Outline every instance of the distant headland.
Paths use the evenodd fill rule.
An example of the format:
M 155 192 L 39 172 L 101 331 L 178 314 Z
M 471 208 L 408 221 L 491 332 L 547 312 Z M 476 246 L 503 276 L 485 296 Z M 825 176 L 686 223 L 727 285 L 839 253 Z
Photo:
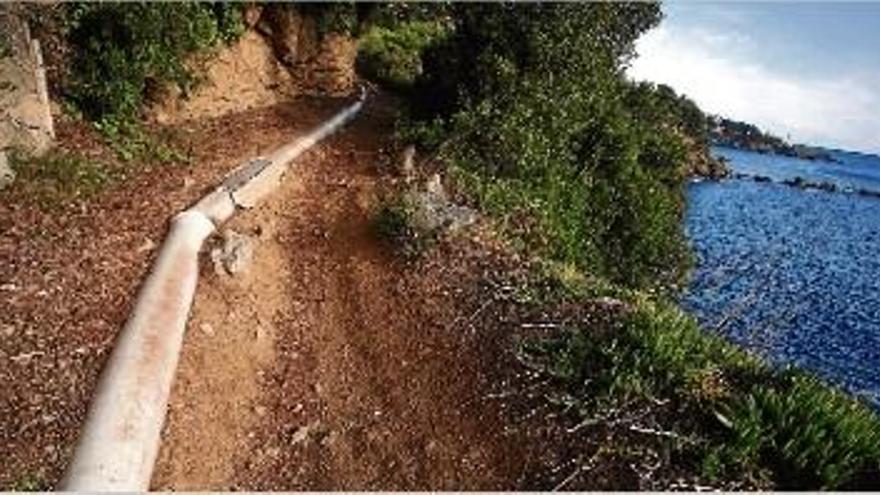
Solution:
M 832 162 L 838 161 L 829 151 L 823 148 L 801 144 L 791 144 L 781 138 L 760 130 L 756 125 L 717 116 L 708 116 L 709 139 L 712 144 L 761 153 L 770 153 L 810 160 L 818 160 Z

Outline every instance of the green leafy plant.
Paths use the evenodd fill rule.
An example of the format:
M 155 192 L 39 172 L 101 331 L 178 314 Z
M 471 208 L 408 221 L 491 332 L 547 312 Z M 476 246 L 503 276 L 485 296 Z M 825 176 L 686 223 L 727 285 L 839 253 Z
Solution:
M 797 370 L 772 368 L 762 360 L 699 328 L 697 322 L 669 303 L 660 302 L 646 294 L 605 285 L 583 277 L 561 276 L 558 269 L 545 271 L 535 281 L 543 291 L 551 288 L 556 298 L 591 303 L 598 295 L 622 297 L 626 308 L 610 313 L 595 309 L 585 323 L 570 325 L 553 338 L 528 341 L 522 351 L 544 367 L 546 373 L 561 382 L 584 420 L 607 417 L 637 417 L 657 423 L 670 437 L 690 439 L 667 445 L 680 467 L 703 476 L 707 483 L 730 481 L 789 489 L 876 488 L 880 479 L 880 417 L 865 404 Z M 632 426 L 618 419 L 617 427 Z
M 140 122 L 110 118 L 106 118 L 92 124 L 103 135 L 119 159 L 126 162 L 136 160 L 141 162 L 156 161 L 163 163 L 178 163 L 187 161 L 187 157 L 159 133 L 148 131 Z
M 317 33 L 319 37 L 323 37 L 329 34 L 334 33 L 346 35 L 351 35 L 355 34 L 358 28 L 358 17 L 356 4 L 353 2 L 331 2 L 327 3 L 305 3 L 292 5 L 293 7 L 298 8 L 301 12 L 314 18 L 316 23 Z
M 244 31 L 240 4 L 210 3 L 159 4 L 105 2 L 101 3 L 73 3 L 66 5 L 65 31 L 74 55 L 70 63 L 70 75 L 64 86 L 66 103 L 76 114 L 91 121 L 123 161 L 157 159 L 164 161 L 180 161 L 179 154 L 147 132 L 140 123 L 140 111 L 151 93 L 168 84 L 176 85 L 186 94 L 199 80 L 192 66 L 192 55 L 223 43 L 229 43 L 238 38 Z
M 793 488 L 836 488 L 850 484 L 865 487 L 864 482 L 872 478 L 876 481 L 880 475 L 880 422 L 874 412 L 841 392 L 829 388 L 814 378 L 793 371 L 774 387 L 754 387 L 743 400 L 729 403 L 726 413 L 732 423 L 733 441 L 717 448 L 716 456 L 738 467 L 753 465 L 769 466 L 777 482 L 783 486 Z

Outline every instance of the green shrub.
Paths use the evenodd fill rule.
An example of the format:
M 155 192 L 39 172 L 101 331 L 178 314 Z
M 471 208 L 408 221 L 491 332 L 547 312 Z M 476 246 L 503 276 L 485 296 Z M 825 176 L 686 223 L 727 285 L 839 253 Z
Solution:
M 873 411 L 841 392 L 829 388 L 814 378 L 796 372 L 785 378 L 778 387 L 754 387 L 743 399 L 728 405 L 727 414 L 732 423 L 733 442 L 717 447 L 713 454 L 718 458 L 736 466 L 766 466 L 772 470 L 776 482 L 787 488 L 836 488 L 849 484 L 866 488 L 864 480 L 874 479 L 876 489 L 880 470 L 880 421 Z
M 359 71 L 369 78 L 392 88 L 409 88 L 421 73 L 421 53 L 429 45 L 442 37 L 447 29 L 438 21 L 414 21 L 401 23 L 389 28 L 381 26 L 373 26 L 361 37 L 357 62 Z
M 243 15 L 242 4 L 226 2 L 214 2 L 209 4 L 217 24 L 217 32 L 220 41 L 227 44 L 235 42 L 244 34 L 246 27 L 243 20 Z
M 137 117 L 149 88 L 172 82 L 186 92 L 197 80 L 186 64 L 187 55 L 236 38 L 242 31 L 240 5 L 234 4 L 185 3 L 165 4 L 141 3 L 78 3 L 68 5 L 68 38 L 74 53 L 71 70 L 71 78 L 66 91 L 68 97 L 89 120 L 131 121 Z
M 610 293 L 627 301 L 628 309 L 609 316 L 596 312 L 586 324 L 572 325 L 555 338 L 529 341 L 523 351 L 535 361 L 544 363 L 545 372 L 561 381 L 584 419 L 601 418 L 615 412 L 617 417 L 629 415 L 659 424 L 661 429 L 691 441 L 669 445 L 680 467 L 703 476 L 708 483 L 723 481 L 746 481 L 752 485 L 802 489 L 855 487 L 876 488 L 880 479 L 880 418 L 868 406 L 810 376 L 788 369 L 776 369 L 718 337 L 701 330 L 695 320 L 668 303 L 660 303 L 640 292 L 626 291 L 570 276 L 563 281 L 552 271 L 539 278 L 543 288 L 555 283 L 557 296 L 581 301 Z M 656 410 L 646 418 L 640 410 Z
M 148 130 L 140 122 L 134 121 L 111 119 L 104 119 L 93 124 L 96 129 L 105 137 L 109 146 L 120 160 L 125 162 L 135 160 L 142 162 L 155 161 L 165 164 L 186 162 L 189 158 L 167 139 L 168 132 L 157 132 Z
M 122 160 L 153 158 L 168 161 L 179 159 L 175 151 L 155 141 L 140 125 L 140 112 L 149 94 L 167 84 L 175 84 L 186 94 L 199 79 L 187 63 L 193 53 L 236 40 L 244 31 L 240 4 L 214 3 L 181 3 L 171 4 L 102 2 L 66 4 L 65 34 L 72 49 L 73 57 L 70 62 L 70 74 L 63 88 L 68 105 L 74 109 L 76 114 L 92 121 Z
M 680 119 L 663 126 L 671 117 L 664 109 L 650 122 L 627 103 L 631 85 L 621 77 L 621 65 L 632 55 L 632 44 L 639 34 L 659 22 L 659 10 L 655 4 L 471 4 L 452 6 L 452 33 L 425 49 L 422 59 L 424 73 L 415 80 L 409 130 L 400 133 L 426 145 L 447 141 L 440 155 L 451 164 L 478 205 L 498 215 L 510 233 L 528 250 L 634 287 L 677 288 L 689 266 L 690 258 L 682 230 L 684 144 L 674 129 L 683 125 Z
M 413 22 L 437 22 L 448 18 L 452 4 L 448 2 L 390 2 L 374 3 L 361 2 L 357 3 L 359 10 L 359 19 L 367 26 L 379 26 L 389 28 L 402 24 Z
M 456 175 L 466 178 L 464 186 L 484 208 L 500 216 L 503 224 L 521 227 L 523 211 L 535 220 L 525 228 L 514 228 L 512 232 L 523 239 L 531 250 L 560 261 L 574 263 L 583 269 L 632 286 L 675 286 L 691 261 L 681 227 L 683 207 L 683 181 L 677 173 L 685 154 L 676 136 L 634 125 L 623 111 L 614 111 L 598 116 L 577 135 L 569 136 L 569 142 L 555 144 L 543 132 L 559 135 L 554 126 L 540 120 L 526 103 L 510 113 L 474 118 L 480 122 L 458 120 L 458 130 L 468 126 L 473 130 L 456 149 L 453 160 L 461 171 Z M 470 149 L 468 142 L 472 140 L 482 143 Z M 478 131 L 493 122 L 497 127 Z

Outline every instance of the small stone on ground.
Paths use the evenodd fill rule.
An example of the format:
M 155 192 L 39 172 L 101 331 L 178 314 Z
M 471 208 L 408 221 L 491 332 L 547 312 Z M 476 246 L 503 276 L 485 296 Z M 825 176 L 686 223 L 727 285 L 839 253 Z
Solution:
M 230 275 L 234 275 L 246 271 L 252 262 L 255 240 L 249 236 L 238 233 L 232 230 L 226 230 L 223 235 L 223 243 L 221 247 L 216 248 L 211 251 L 211 257 L 215 268 L 215 272 L 219 274 L 224 272 Z
M 5 152 L 0 151 L 0 190 L 2 190 L 9 186 L 14 182 L 15 178 L 15 172 L 11 167 L 9 163 Z

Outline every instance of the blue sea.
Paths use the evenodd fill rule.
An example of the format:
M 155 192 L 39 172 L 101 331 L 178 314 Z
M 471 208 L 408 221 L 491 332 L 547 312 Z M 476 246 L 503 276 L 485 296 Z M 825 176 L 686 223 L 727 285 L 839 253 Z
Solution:
M 716 155 L 726 157 L 735 173 L 770 177 L 773 182 L 756 182 L 749 178 L 690 183 L 686 228 L 697 257 L 697 266 L 681 303 L 711 331 L 715 331 L 779 364 L 794 364 L 807 369 L 880 407 L 880 198 L 852 193 L 858 189 L 880 191 L 880 157 L 839 151 L 832 152 L 838 163 L 805 160 L 718 147 L 712 150 Z M 778 183 L 798 176 L 813 182 L 833 182 L 840 189 L 836 192 L 797 188 Z

